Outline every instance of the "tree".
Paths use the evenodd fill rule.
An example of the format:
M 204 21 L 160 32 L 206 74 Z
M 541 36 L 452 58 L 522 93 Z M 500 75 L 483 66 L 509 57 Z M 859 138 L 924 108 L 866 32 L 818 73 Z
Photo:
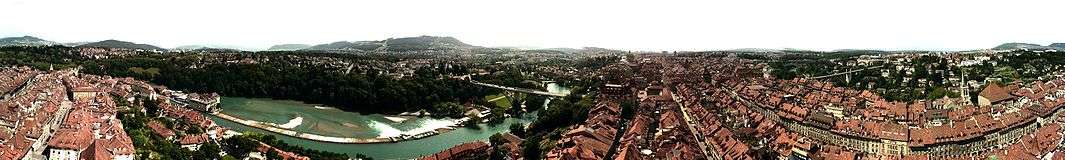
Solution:
M 533 94 L 530 94 L 526 96 L 527 101 L 526 99 L 525 103 L 526 109 L 529 112 L 538 110 L 543 108 L 544 107 L 544 103 L 547 98 L 545 96 L 541 96 Z
M 514 123 L 509 126 L 510 133 L 520 137 L 524 137 L 526 132 L 524 127 L 522 124 L 518 123 Z
M 464 112 L 464 106 L 458 103 L 450 102 L 446 102 L 442 103 L 438 103 L 432 106 L 431 110 L 430 110 L 435 117 L 450 117 L 454 118 L 457 117 L 461 117 Z
M 623 100 L 623 101 L 620 106 L 621 106 L 622 113 L 621 114 L 623 118 L 628 119 L 632 119 L 635 115 L 635 106 L 637 105 L 635 101 L 636 100 Z
M 534 160 L 535 159 L 541 159 L 541 149 L 539 143 L 542 139 L 538 136 L 530 136 L 529 138 L 525 140 L 522 144 L 523 150 L 523 155 L 524 159 Z
M 160 108 L 159 107 L 158 101 L 147 100 L 149 99 L 145 97 L 142 97 L 138 98 L 139 99 L 144 107 L 147 113 L 147 115 L 154 116 L 158 116 Z
M 134 146 L 139 148 L 142 147 L 150 147 L 149 144 L 151 140 L 146 134 L 143 130 L 136 130 L 133 132 L 129 132 L 130 137 L 133 142 Z
M 224 156 L 220 159 L 225 160 L 236 160 L 238 159 L 230 155 L 225 155 L 227 156 Z M 146 159 L 148 158 L 143 158 Z
M 490 108 L 492 113 L 488 115 L 488 123 L 494 125 L 502 123 L 505 119 L 505 115 L 506 113 L 509 109 L 507 107 L 499 106 L 494 106 Z M 514 103 L 512 104 L 516 104 L 518 103 Z
M 993 77 L 1000 78 L 1001 78 L 1003 83 L 1010 83 L 1017 79 L 1021 77 L 1019 75 L 1014 68 L 1009 66 L 1004 66 L 1006 67 L 1000 67 L 995 69 Z
M 928 94 L 926 99 L 932 100 L 933 99 L 938 99 L 948 95 L 951 92 L 949 91 L 948 91 L 942 87 L 933 87 L 931 92 Z
M 476 129 L 480 129 L 480 127 L 478 124 L 482 119 L 482 118 L 472 114 L 471 114 L 467 116 L 468 119 L 469 120 L 464 123 L 465 127 Z
M 198 126 L 194 125 L 189 125 L 188 129 L 186 131 L 187 134 L 200 134 L 204 132 L 204 130 Z
M 226 152 L 232 155 L 239 157 L 245 157 L 251 152 L 255 150 L 260 144 L 254 140 L 248 137 L 244 136 L 234 136 L 223 140 Z
M 282 158 L 279 153 L 275 150 L 270 149 L 267 153 L 266 152 L 265 158 L 269 160 L 281 160 Z
M 200 147 L 196 154 L 194 154 L 194 159 L 211 160 L 215 159 L 219 159 L 221 158 L 219 154 L 221 151 L 220 147 L 216 144 L 212 142 L 210 143 L 206 143 Z
M 363 154 L 356 154 L 355 159 L 358 160 L 373 160 L 373 158 Z
M 492 151 L 489 155 L 489 159 L 492 160 L 503 160 L 505 156 L 505 150 L 503 144 L 506 142 L 501 133 L 497 133 L 489 137 L 489 141 L 492 149 Z

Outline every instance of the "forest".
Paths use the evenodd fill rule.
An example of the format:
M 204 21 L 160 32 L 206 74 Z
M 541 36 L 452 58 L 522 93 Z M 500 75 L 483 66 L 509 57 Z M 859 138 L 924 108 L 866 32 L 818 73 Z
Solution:
M 183 65 L 192 63 L 181 59 L 125 58 L 123 59 L 105 59 L 90 61 L 82 65 L 85 73 L 123 77 L 132 77 L 168 87 L 175 90 L 182 90 L 194 92 L 215 92 L 227 96 L 290 99 L 336 106 L 342 110 L 366 113 L 395 113 L 425 109 L 430 110 L 434 104 L 444 102 L 466 102 L 481 97 L 486 93 L 483 88 L 461 80 L 447 79 L 438 79 L 435 75 L 416 75 L 412 78 L 394 79 L 385 75 L 373 74 L 345 74 L 336 72 L 332 69 L 314 66 L 300 66 L 282 63 L 237 64 L 221 63 L 206 64 L 197 68 L 190 68 Z M 431 73 L 419 72 L 425 74 Z

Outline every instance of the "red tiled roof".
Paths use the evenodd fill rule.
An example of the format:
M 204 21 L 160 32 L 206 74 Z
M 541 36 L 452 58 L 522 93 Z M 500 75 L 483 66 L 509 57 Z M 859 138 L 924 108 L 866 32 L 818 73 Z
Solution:
M 892 123 L 879 123 L 880 125 L 880 131 L 879 136 L 882 138 L 890 140 L 901 141 L 908 141 L 908 137 L 909 133 L 907 128 L 903 125 Z
M 998 102 L 1012 98 L 1012 94 L 1011 96 L 1008 89 L 1003 87 L 996 83 L 991 83 L 985 87 L 980 93 L 979 96 L 986 98 L 991 102 L 993 103 Z
M 176 135 L 175 134 L 172 130 L 171 130 L 167 128 L 163 125 L 157 121 L 151 121 L 148 123 L 148 127 L 154 132 L 166 138 L 168 138 Z
M 445 150 L 432 155 L 427 156 L 419 158 L 421 160 L 439 160 L 460 159 L 465 158 L 460 156 L 467 156 L 470 154 L 477 154 L 487 149 L 489 145 L 487 143 L 480 141 L 473 141 L 475 142 L 470 142 L 457 145 Z
M 114 156 L 106 150 L 109 146 L 108 142 L 104 140 L 95 140 L 88 149 L 81 151 L 80 155 L 80 159 L 85 160 L 111 160 Z
M 55 148 L 63 149 L 80 150 L 87 148 L 91 144 L 92 140 L 92 135 L 89 131 L 85 130 L 66 129 L 58 130 L 48 142 L 48 146 Z
M 196 144 L 200 144 L 208 141 L 209 139 L 207 134 L 197 134 L 195 135 L 187 135 L 183 137 L 179 140 L 179 143 L 182 145 Z

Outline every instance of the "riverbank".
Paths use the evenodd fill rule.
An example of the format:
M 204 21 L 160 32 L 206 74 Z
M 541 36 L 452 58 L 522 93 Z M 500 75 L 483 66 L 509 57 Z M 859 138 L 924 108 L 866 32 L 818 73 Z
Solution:
M 409 140 L 414 140 L 423 138 L 454 130 L 454 127 L 459 127 L 453 125 L 415 133 L 411 135 L 401 134 L 394 136 L 390 136 L 371 138 L 340 137 L 334 136 L 329 136 L 297 131 L 290 129 L 296 126 L 281 125 L 265 122 L 243 119 L 220 112 L 211 115 L 240 124 L 272 132 L 283 135 L 299 138 L 317 141 L 335 143 L 365 144 L 378 143 L 391 143 Z M 302 119 L 301 117 L 297 119 Z

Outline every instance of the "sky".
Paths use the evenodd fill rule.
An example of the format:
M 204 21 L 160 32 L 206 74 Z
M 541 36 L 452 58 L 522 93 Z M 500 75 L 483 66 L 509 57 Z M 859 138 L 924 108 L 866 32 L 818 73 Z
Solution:
M 1065 42 L 1065 26 L 1062 20 L 1065 0 L 1020 0 L 998 1 L 964 0 L 731 0 L 724 1 L 620 0 L 471 0 L 379 0 L 365 1 L 343 0 L 298 0 L 284 1 L 262 0 L 0 0 L 0 37 L 28 35 L 59 42 L 80 42 L 112 39 L 170 47 L 197 44 L 211 44 L 261 48 L 288 43 L 317 44 L 339 41 L 378 40 L 389 38 L 426 35 L 455 37 L 469 44 L 491 47 L 599 47 L 632 50 L 712 50 L 746 48 L 792 48 L 822 50 L 845 49 L 923 50 L 961 50 L 990 48 L 1005 42 L 1025 42 L 1045 45 L 1055 42 Z

